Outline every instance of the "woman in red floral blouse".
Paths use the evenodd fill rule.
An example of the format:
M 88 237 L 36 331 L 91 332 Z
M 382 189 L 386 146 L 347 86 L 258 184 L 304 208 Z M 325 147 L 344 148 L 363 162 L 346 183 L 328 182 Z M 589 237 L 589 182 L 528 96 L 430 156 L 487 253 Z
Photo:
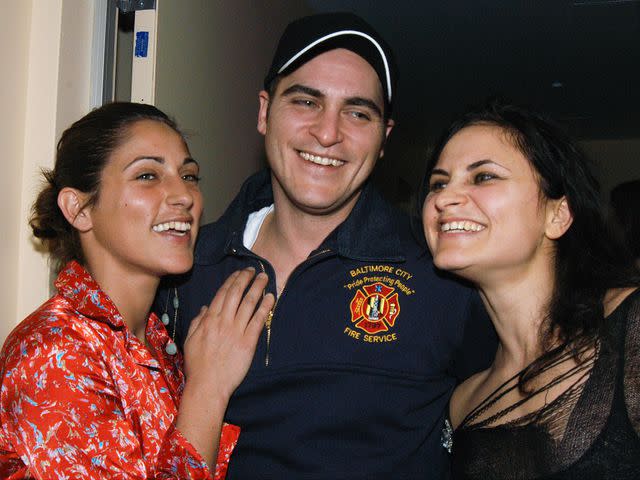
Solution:
M 22 322 L 9 336 L 0 355 L 0 478 L 95 479 L 223 478 L 240 428 L 222 423 L 227 402 L 249 367 L 262 325 L 274 301 L 270 294 L 262 298 L 266 277 L 247 270 L 232 275 L 209 305 L 195 318 L 184 346 L 184 363 L 163 323 L 149 311 L 161 276 L 188 272 L 202 208 L 197 162 L 191 158 L 185 141 L 173 121 L 153 106 L 115 102 L 92 111 L 65 131 L 58 145 L 55 169 L 45 174 L 47 182 L 34 205 L 31 227 L 59 267 L 56 294 Z

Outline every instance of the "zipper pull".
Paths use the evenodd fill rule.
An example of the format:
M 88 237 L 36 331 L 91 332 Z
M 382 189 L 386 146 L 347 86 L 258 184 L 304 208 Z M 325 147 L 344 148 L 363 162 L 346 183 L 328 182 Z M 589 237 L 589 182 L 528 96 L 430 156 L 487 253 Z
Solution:
M 271 334 L 271 326 L 272 320 L 274 313 L 273 308 L 269 313 L 265 323 L 267 339 L 266 337 L 266 349 L 265 362 L 265 366 L 269 365 L 270 342 Z

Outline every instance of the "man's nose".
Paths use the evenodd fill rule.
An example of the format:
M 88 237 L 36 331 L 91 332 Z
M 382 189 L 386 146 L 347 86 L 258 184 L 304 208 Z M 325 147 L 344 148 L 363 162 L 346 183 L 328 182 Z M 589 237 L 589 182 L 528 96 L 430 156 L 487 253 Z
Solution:
M 340 143 L 343 139 L 343 134 L 341 128 L 341 123 L 340 112 L 329 109 L 325 109 L 319 113 L 317 117 L 310 127 L 309 131 L 317 140 L 319 144 L 325 147 L 329 147 L 335 144 Z

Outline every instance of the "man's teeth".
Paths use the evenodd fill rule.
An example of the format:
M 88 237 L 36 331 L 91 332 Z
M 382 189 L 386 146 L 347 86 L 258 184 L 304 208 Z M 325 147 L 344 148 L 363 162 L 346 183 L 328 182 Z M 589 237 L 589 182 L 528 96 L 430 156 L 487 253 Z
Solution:
M 191 228 L 191 224 L 187 222 L 172 221 L 155 225 L 152 227 L 153 231 L 160 233 L 166 231 L 170 230 L 174 230 L 180 232 L 188 232 Z
M 452 222 L 445 223 L 441 225 L 441 231 L 445 232 L 452 231 L 479 231 L 484 229 L 484 226 L 470 221 L 456 221 Z
M 343 165 L 346 162 L 326 157 L 322 157 L 305 152 L 300 152 L 300 156 L 304 159 L 313 163 L 325 166 L 329 166 L 330 165 L 336 167 Z

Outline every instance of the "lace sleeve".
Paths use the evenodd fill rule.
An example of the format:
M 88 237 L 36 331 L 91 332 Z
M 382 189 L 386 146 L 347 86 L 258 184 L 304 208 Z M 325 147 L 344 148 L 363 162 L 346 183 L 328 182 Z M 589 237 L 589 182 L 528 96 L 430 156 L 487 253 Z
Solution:
M 630 420 L 637 434 L 640 436 L 640 297 L 636 296 L 628 311 L 627 327 L 625 341 L 625 353 L 624 386 L 625 400 Z

